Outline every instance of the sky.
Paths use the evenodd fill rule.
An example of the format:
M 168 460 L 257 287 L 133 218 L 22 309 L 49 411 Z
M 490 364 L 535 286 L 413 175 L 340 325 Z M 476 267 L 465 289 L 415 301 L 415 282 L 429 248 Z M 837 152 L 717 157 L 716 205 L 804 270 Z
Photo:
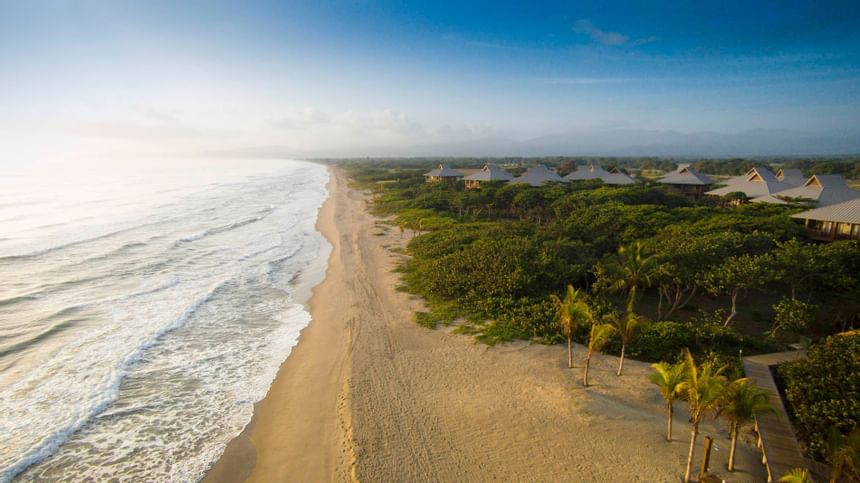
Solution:
M 547 2 L 384 1 L 62 0 L 0 0 L 0 163 L 87 158 L 110 159 L 162 156 L 329 156 L 674 154 L 705 155 L 860 153 L 860 1 L 709 1 Z

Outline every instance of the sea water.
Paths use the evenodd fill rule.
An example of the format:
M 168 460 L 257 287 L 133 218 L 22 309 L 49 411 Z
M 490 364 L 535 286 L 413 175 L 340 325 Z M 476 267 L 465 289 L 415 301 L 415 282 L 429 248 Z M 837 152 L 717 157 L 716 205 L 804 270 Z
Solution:
M 310 318 L 304 304 L 309 287 L 321 280 L 331 246 L 315 229 L 317 213 L 326 196 L 327 170 L 318 164 L 280 160 L 216 160 L 188 159 L 44 168 L 26 167 L 0 171 L 0 480 L 197 481 L 250 420 L 254 403 L 262 398 Z

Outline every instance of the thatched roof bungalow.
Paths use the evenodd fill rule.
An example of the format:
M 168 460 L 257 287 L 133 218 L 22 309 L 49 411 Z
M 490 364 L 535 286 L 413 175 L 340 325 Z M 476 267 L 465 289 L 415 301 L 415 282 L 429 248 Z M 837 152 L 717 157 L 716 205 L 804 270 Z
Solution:
M 697 198 L 701 196 L 707 188 L 711 186 L 714 182 L 710 177 L 695 170 L 688 165 L 679 165 L 678 169 L 665 175 L 658 180 L 659 183 L 665 184 L 683 193 Z
M 854 199 L 860 198 L 860 191 L 849 188 L 842 175 L 813 175 L 801 186 L 792 188 L 770 195 L 754 198 L 752 202 L 759 202 L 781 204 L 786 204 L 792 201 L 809 201 L 817 207 L 823 207 Z
M 555 172 L 542 165 L 537 165 L 528 168 L 524 174 L 511 180 L 511 183 L 524 183 L 533 186 L 540 186 L 549 182 L 563 182 L 563 179 Z
M 461 171 L 453 169 L 449 166 L 441 163 L 437 168 L 424 174 L 424 176 L 427 182 L 452 181 L 456 181 L 463 178 L 465 176 Z
M 506 182 L 514 179 L 513 175 L 493 164 L 487 164 L 478 172 L 464 177 L 465 185 L 466 189 L 472 189 L 479 188 L 482 183 L 496 181 Z
M 804 220 L 807 233 L 814 239 L 822 241 L 830 241 L 846 239 L 860 240 L 860 198 L 806 211 L 790 216 Z
M 793 186 L 779 180 L 773 173 L 766 169 L 762 168 L 754 168 L 749 176 L 742 182 L 733 184 L 712 190 L 705 193 L 706 195 L 717 196 L 724 196 L 730 193 L 737 192 L 741 192 L 748 198 L 755 198 L 770 195 L 792 188 Z

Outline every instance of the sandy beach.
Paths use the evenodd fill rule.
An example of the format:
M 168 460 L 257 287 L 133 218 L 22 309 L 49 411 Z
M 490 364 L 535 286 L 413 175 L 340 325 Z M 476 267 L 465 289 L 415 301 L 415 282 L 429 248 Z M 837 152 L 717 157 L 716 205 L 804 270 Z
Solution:
M 615 377 L 617 357 L 598 355 L 592 362 L 590 388 L 580 386 L 584 348 L 576 347 L 576 368 L 566 369 L 566 348 L 517 342 L 490 348 L 444 329 L 432 331 L 414 324 L 411 313 L 421 308 L 421 300 L 396 290 L 399 278 L 393 271 L 405 243 L 398 230 L 383 226 L 365 210 L 367 201 L 362 193 L 349 189 L 342 173 L 332 170 L 328 199 L 321 210 L 317 227 L 333 245 L 325 280 L 315 288 L 309 304 L 313 317 L 264 400 L 257 404 L 252 422 L 230 445 L 205 480 L 213 482 L 266 481 L 680 481 L 689 443 L 689 427 L 683 403 L 676 404 L 674 442 L 665 442 L 666 411 L 657 390 L 646 379 L 651 370 L 648 364 L 628 360 L 623 377 Z M 735 473 L 727 473 L 728 433 L 723 424 L 709 419 L 702 425 L 694 470 L 698 473 L 703 436 L 710 435 L 716 440 L 710 468 L 728 481 L 764 481 L 765 475 L 750 437 L 739 443 Z

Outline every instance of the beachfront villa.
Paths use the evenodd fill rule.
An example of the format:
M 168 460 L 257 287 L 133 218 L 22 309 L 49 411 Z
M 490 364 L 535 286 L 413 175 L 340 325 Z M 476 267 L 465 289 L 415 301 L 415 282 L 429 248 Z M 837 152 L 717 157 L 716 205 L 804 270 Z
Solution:
M 695 198 L 699 198 L 714 182 L 710 177 L 696 171 L 688 165 L 679 165 L 676 170 L 665 175 L 658 180 L 659 183 L 665 184 L 682 193 Z
M 850 200 L 802 212 L 791 216 L 798 219 L 803 219 L 808 235 L 815 240 L 823 241 L 846 240 L 860 240 L 860 197 Z
M 427 182 L 441 182 L 439 181 L 455 182 L 465 177 L 461 171 L 453 169 L 449 166 L 441 163 L 437 168 L 423 175 Z
M 748 198 L 757 198 L 770 195 L 793 188 L 796 185 L 791 185 L 778 179 L 775 174 L 764 168 L 759 167 L 751 169 L 751 172 L 744 181 L 731 184 L 703 193 L 712 196 L 724 196 L 730 193 L 734 193 L 738 192 L 742 193 Z
M 532 186 L 540 186 L 549 182 L 561 182 L 565 181 L 555 172 L 543 165 L 537 165 L 528 168 L 524 174 L 511 180 L 510 183 L 521 183 L 528 184 Z
M 611 168 L 608 172 L 599 165 L 593 163 L 586 166 L 577 166 L 576 170 L 563 177 L 564 181 L 582 180 L 599 179 L 609 185 L 623 185 L 632 184 L 637 181 L 616 167 Z
M 478 172 L 464 177 L 465 185 L 466 189 L 478 189 L 483 183 L 495 181 L 506 182 L 510 181 L 514 179 L 513 175 L 493 164 L 487 164 Z
M 817 207 L 822 207 L 860 198 L 860 192 L 849 187 L 842 176 L 832 174 L 830 175 L 813 175 L 800 186 L 781 191 L 774 194 L 755 198 L 751 201 L 780 204 L 786 204 L 792 201 L 806 201 Z

